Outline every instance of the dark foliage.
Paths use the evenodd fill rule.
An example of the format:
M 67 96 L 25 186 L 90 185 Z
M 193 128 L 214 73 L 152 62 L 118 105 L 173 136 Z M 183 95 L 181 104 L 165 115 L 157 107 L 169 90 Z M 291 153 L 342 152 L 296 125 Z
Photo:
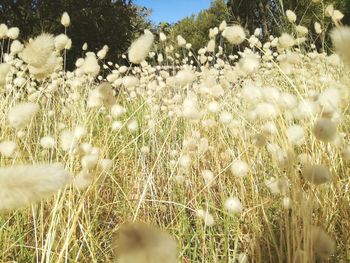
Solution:
M 44 32 L 59 34 L 64 32 L 64 28 L 60 23 L 62 13 L 66 11 L 70 15 L 71 21 L 71 25 L 67 30 L 67 35 L 72 39 L 73 43 L 72 49 L 67 53 L 67 62 L 68 68 L 72 69 L 76 59 L 82 55 L 81 46 L 87 41 L 90 50 L 95 51 L 106 45 L 110 46 L 109 58 L 114 61 L 118 60 L 117 55 L 121 54 L 126 51 L 134 35 L 139 29 L 140 23 L 144 22 L 143 16 L 145 10 L 134 5 L 131 0 L 25 0 L 2 0 L 0 3 L 0 22 L 12 26 L 20 27 L 20 37 L 24 40 Z

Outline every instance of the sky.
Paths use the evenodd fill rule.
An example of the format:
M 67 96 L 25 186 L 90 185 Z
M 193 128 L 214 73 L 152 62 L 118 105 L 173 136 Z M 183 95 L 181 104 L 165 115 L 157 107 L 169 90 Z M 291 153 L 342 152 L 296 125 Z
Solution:
M 200 10 L 206 9 L 210 6 L 211 0 L 135 0 L 134 3 L 152 9 L 152 14 L 150 18 L 153 22 L 157 24 L 160 22 L 166 22 L 173 23 L 193 14 L 197 14 Z

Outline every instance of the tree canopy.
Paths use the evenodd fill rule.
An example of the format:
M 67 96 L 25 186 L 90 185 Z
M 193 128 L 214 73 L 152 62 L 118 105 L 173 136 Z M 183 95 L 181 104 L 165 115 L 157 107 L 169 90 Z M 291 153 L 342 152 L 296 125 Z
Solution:
M 67 34 L 72 40 L 73 44 L 72 48 L 68 53 L 67 59 L 69 67 L 72 67 L 75 61 L 81 54 L 81 47 L 85 42 L 89 45 L 89 50 L 95 51 L 106 45 L 110 47 L 109 56 L 115 61 L 118 54 L 125 52 L 133 38 L 135 33 L 146 26 L 145 13 L 146 9 L 137 6 L 130 0 L 54 0 L 3 0 L 0 4 L 0 22 L 8 25 L 20 28 L 20 37 L 25 40 L 43 32 L 47 32 L 57 34 L 64 32 L 64 28 L 60 23 L 60 19 L 63 12 L 68 12 L 72 21 L 71 25 L 67 30 Z
M 315 22 L 319 22 L 326 21 L 325 28 L 330 23 L 330 19 L 324 19 L 323 9 L 329 4 L 333 4 L 335 8 L 342 11 L 345 16 L 342 22 L 346 24 L 350 24 L 350 1 L 346 0 L 324 0 L 320 3 L 315 3 L 310 0 L 218 0 L 213 0 L 211 6 L 206 10 L 201 11 L 198 15 L 194 15 L 185 18 L 173 25 L 170 31 L 173 39 L 179 34 L 192 44 L 194 51 L 202 47 L 206 46 L 208 39 L 208 33 L 210 28 L 217 27 L 224 19 L 230 24 L 240 24 L 252 34 L 256 28 L 262 29 L 262 37 L 267 39 L 271 34 L 277 36 L 287 29 L 292 29 L 285 16 L 285 11 L 289 9 L 295 12 L 298 18 L 296 24 L 305 26 L 312 29 Z

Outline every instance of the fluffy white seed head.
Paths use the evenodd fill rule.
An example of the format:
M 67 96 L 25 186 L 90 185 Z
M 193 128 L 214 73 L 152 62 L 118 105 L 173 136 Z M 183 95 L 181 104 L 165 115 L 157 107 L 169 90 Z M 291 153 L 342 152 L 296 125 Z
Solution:
M 166 36 L 163 32 L 160 32 L 159 37 L 161 42 L 162 42 L 166 41 L 167 37 Z
M 54 40 L 54 42 L 56 50 L 60 51 L 64 49 L 65 49 L 65 48 L 67 44 L 69 39 L 67 35 L 63 34 L 59 34 L 61 35 L 56 36 Z
M 26 102 L 18 104 L 11 108 L 8 114 L 8 120 L 11 127 L 18 129 L 23 128 L 28 125 L 38 112 L 39 110 L 39 105 L 34 103 L 29 102 Z
M 8 74 L 10 71 L 11 66 L 9 64 L 5 63 L 1 63 L 0 66 L 0 87 L 4 86 L 6 83 L 6 78 Z
M 99 67 L 98 61 L 96 57 L 95 53 L 91 52 L 87 52 L 85 57 L 84 62 L 81 67 L 82 71 L 86 74 L 90 76 L 95 77 L 97 76 L 100 70 L 100 65 Z
M 8 28 L 6 24 L 0 24 L 0 39 L 3 39 L 7 37 L 7 34 Z
M 295 44 L 295 40 L 292 36 L 287 33 L 284 33 L 279 37 L 278 42 L 280 47 L 284 49 L 288 49 L 292 48 Z
M 321 34 L 323 30 L 322 31 L 322 27 L 320 23 L 316 22 L 315 21 L 314 26 L 315 31 L 317 34 Z
M 302 171 L 302 174 L 305 179 L 314 184 L 317 185 L 323 184 L 329 182 L 331 179 L 331 173 L 329 170 L 329 168 L 323 165 L 318 165 L 307 164 L 303 167 Z
M 23 60 L 28 64 L 34 67 L 40 68 L 44 63 L 45 65 L 49 57 L 50 57 L 54 50 L 55 45 L 54 44 L 54 40 L 53 36 L 49 34 L 44 33 L 31 40 L 26 44 L 24 49 L 20 55 Z
M 223 20 L 219 26 L 219 30 L 221 31 L 224 31 L 225 30 L 227 26 L 227 23 L 224 19 L 224 22 Z
M 109 159 L 103 159 L 99 161 L 98 166 L 99 170 L 103 172 L 107 173 L 111 171 L 113 167 L 113 160 Z
M 272 194 L 286 194 L 289 185 L 287 179 L 280 179 L 272 178 L 265 181 L 265 185 L 268 187 Z
M 90 154 L 82 157 L 81 162 L 82 167 L 87 170 L 90 170 L 95 168 L 98 162 L 99 157 L 98 154 Z
M 74 131 L 71 131 L 67 129 L 65 130 L 63 130 L 60 136 L 60 146 L 63 151 L 69 151 L 69 152 L 75 149 L 78 143 L 78 141 L 75 137 L 74 135 Z
M 139 64 L 147 58 L 149 52 L 152 47 L 154 39 L 153 35 L 149 30 L 145 30 L 145 33 L 132 43 L 129 49 L 128 53 L 128 57 L 129 61 L 135 64 Z
M 53 137 L 49 136 L 45 136 L 40 139 L 40 145 L 45 149 L 51 149 L 55 148 L 56 144 L 56 140 Z
M 0 154 L 5 157 L 10 157 L 14 154 L 17 147 L 16 143 L 13 141 L 5 140 L 0 142 Z
M 311 229 L 311 241 L 312 251 L 315 255 L 317 259 L 321 261 L 328 260 L 331 255 L 335 252 L 336 248 L 336 244 L 334 240 L 322 229 L 319 227 L 313 226 Z
M 318 119 L 314 125 L 313 129 L 313 133 L 317 139 L 318 139 L 324 142 L 330 142 L 334 140 L 336 136 L 337 132 L 337 128 L 335 123 L 331 120 L 329 119 L 322 118 Z
M 287 132 L 287 136 L 290 142 L 295 145 L 301 145 L 304 141 L 304 130 L 302 126 L 298 125 L 294 125 L 289 127 L 288 126 Z
M 336 28 L 332 30 L 331 35 L 332 41 L 334 46 L 337 53 L 347 66 L 350 68 L 350 51 L 349 47 L 350 39 L 350 27 L 345 26 L 341 26 L 343 27 Z
M 213 216 L 208 212 L 210 211 L 206 211 L 202 209 L 198 209 L 200 210 L 197 210 L 197 216 L 202 219 L 205 225 L 210 227 L 211 226 L 215 225 L 215 220 Z
M 296 22 L 297 17 L 295 13 L 291 10 L 287 10 L 286 13 L 287 18 L 289 22 L 294 23 Z
M 122 106 L 118 104 L 114 104 L 116 105 L 113 105 L 111 109 L 111 113 L 113 117 L 118 118 L 122 116 L 122 115 L 126 113 L 126 109 Z
M 62 15 L 61 20 L 61 24 L 65 27 L 69 27 L 70 23 L 70 17 L 68 13 L 66 12 L 65 11 Z
M 246 39 L 246 35 L 244 29 L 239 25 L 233 25 L 235 26 L 226 27 L 222 34 L 230 43 L 234 45 L 238 45 L 242 43 Z
M 248 55 L 240 59 L 238 65 L 240 70 L 244 72 L 246 75 L 250 75 L 254 73 L 259 69 L 260 63 L 258 58 L 254 55 Z
M 15 27 L 10 28 L 7 32 L 7 37 L 13 40 L 18 38 L 20 32 L 19 28 Z
M 0 210 L 9 210 L 26 206 L 38 201 L 51 195 L 66 185 L 70 182 L 70 177 L 69 173 L 65 171 L 62 165 L 58 164 L 46 164 L 42 165 L 21 165 L 10 167 L 0 168 Z
M 49 34 L 44 33 L 26 43 L 25 47 L 21 53 L 19 54 L 22 59 L 28 64 L 29 72 L 35 76 L 36 78 L 41 79 L 46 77 L 54 72 L 59 65 L 60 60 L 54 52 L 55 46 L 54 40 L 53 36 Z
M 20 41 L 16 40 L 14 40 L 11 44 L 10 48 L 11 54 L 15 54 L 19 53 L 23 50 L 24 46 Z
M 83 190 L 87 188 L 91 185 L 93 181 L 93 177 L 92 176 L 89 172 L 88 170 L 84 169 L 79 172 L 79 173 L 75 175 L 73 182 L 73 186 L 77 189 L 79 190 Z
M 187 42 L 186 41 L 181 35 L 178 35 L 177 38 L 177 42 L 180 47 L 181 47 L 185 46 Z
M 240 160 L 236 160 L 231 164 L 230 169 L 232 174 L 237 177 L 241 178 L 247 176 L 248 172 L 249 172 L 249 168 L 248 164 L 244 161 Z
M 238 214 L 242 212 L 243 208 L 243 207 L 239 199 L 235 197 L 231 197 L 225 200 L 224 207 L 229 213 Z
M 201 173 L 202 176 L 205 182 L 205 184 L 209 184 L 213 182 L 214 178 L 214 175 L 212 171 L 208 170 L 203 170 Z
M 99 108 L 103 106 L 107 107 L 111 107 L 115 104 L 116 100 L 116 97 L 114 96 L 114 92 L 111 85 L 109 83 L 105 82 L 101 84 L 96 88 L 90 91 L 89 94 L 87 102 L 87 106 L 90 108 Z
M 124 263 L 177 263 L 177 245 L 175 241 L 168 233 L 150 226 L 138 223 L 131 224 L 127 224 L 121 227 L 115 235 L 113 247 L 114 247 L 114 252 L 117 258 L 117 262 Z

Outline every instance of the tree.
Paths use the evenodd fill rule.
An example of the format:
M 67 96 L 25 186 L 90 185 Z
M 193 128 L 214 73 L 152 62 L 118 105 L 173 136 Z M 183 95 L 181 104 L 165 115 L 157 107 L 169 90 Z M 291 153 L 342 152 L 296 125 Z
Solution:
M 224 20 L 230 20 L 230 13 L 228 8 L 224 0 L 214 0 L 209 9 L 201 11 L 197 16 L 193 15 L 182 20 L 175 24 L 171 30 L 170 35 L 171 39 L 176 39 L 176 36 L 179 35 L 183 36 L 187 41 L 192 44 L 193 49 L 197 50 L 207 45 L 208 39 L 209 29 L 216 27 Z
M 134 5 L 131 0 L 54 0 L 3 0 L 0 4 L 0 13 L 1 21 L 9 26 L 16 26 L 20 28 L 21 32 L 21 38 L 25 40 L 42 32 L 47 32 L 55 34 L 64 33 L 64 28 L 60 23 L 60 19 L 63 12 L 67 11 L 71 18 L 72 23 L 67 32 L 68 36 L 73 40 L 73 48 L 68 52 L 67 61 L 68 68 L 72 68 L 76 59 L 81 56 L 81 48 L 84 43 L 88 42 L 89 50 L 96 51 L 106 45 L 110 46 L 109 57 L 116 61 L 117 55 L 124 53 L 133 39 L 135 33 L 139 31 L 139 28 L 146 26 L 146 9 Z

